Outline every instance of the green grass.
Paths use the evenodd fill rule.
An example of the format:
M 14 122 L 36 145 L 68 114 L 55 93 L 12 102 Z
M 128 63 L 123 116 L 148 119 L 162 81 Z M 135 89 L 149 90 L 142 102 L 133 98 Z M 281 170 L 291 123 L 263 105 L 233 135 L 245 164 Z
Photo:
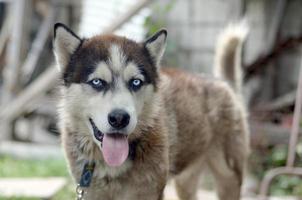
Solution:
M 75 199 L 74 190 L 75 190 L 74 186 L 72 182 L 69 178 L 69 174 L 64 160 L 54 160 L 56 159 L 48 160 L 25 160 L 15 159 L 7 157 L 0 157 L 0 178 L 25 177 L 51 177 L 55 176 L 66 177 L 69 179 L 68 183 L 52 200 L 60 200 Z M 1 197 L 0 193 L 0 199 L 3 200 L 37 200 L 33 198 L 7 198 Z
M 22 160 L 5 157 L 0 157 L 0 177 L 39 177 L 60 176 L 68 176 L 68 173 L 65 162 L 64 160 Z

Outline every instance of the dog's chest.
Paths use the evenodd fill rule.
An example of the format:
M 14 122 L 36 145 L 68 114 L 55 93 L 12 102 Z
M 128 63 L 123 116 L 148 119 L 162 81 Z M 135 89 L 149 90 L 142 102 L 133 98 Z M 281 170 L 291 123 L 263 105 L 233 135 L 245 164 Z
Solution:
M 126 199 L 127 195 L 130 195 L 124 191 L 129 191 L 131 185 L 123 184 L 124 176 L 127 171 L 131 166 L 131 161 L 126 161 L 122 166 L 114 168 L 107 167 L 104 163 L 100 162 L 96 162 L 95 168 L 93 172 L 91 183 L 89 186 L 84 188 L 85 192 L 84 199 L 94 200 L 98 199 L 102 196 L 102 199 L 109 199 L 116 200 Z M 77 170 L 77 179 L 80 180 L 83 173 L 83 169 L 79 174 L 80 170 Z M 84 166 L 80 163 L 77 168 L 79 169 Z
M 129 188 L 132 187 L 128 184 L 123 184 L 122 181 L 118 180 L 112 180 L 108 181 L 106 178 L 96 185 L 92 185 L 92 186 L 86 189 L 85 195 L 85 199 L 92 200 L 106 199 L 115 200 L 129 200 L 132 198 L 128 198 L 132 195 L 128 193 L 133 190 Z
M 118 167 L 109 167 L 102 162 L 97 163 L 96 167 L 95 172 L 94 178 L 98 180 L 106 179 L 106 177 L 108 177 L 107 179 L 110 179 L 117 178 L 125 173 L 130 169 L 132 165 L 132 161 L 128 160 L 120 166 Z

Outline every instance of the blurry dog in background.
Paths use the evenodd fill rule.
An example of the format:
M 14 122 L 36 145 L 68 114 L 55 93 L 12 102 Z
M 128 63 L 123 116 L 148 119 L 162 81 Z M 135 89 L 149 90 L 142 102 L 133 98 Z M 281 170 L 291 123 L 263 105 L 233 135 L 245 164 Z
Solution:
M 59 107 L 59 124 L 62 136 L 62 142 L 72 175 L 79 184 L 85 163 L 94 161 L 95 165 L 90 186 L 85 189 L 85 200 L 162 200 L 164 188 L 169 177 L 175 178 L 177 192 L 181 200 L 195 200 L 199 176 L 205 165 L 210 168 L 216 180 L 218 195 L 221 200 L 239 200 L 245 162 L 249 152 L 248 129 L 245 110 L 241 98 L 241 48 L 248 30 L 242 25 L 231 25 L 219 37 L 216 53 L 215 77 L 193 74 L 174 69 L 161 68 L 160 61 L 164 52 L 167 34 L 167 30 L 161 30 L 143 42 L 136 42 L 126 38 L 113 35 L 99 35 L 83 40 L 63 24 L 57 23 L 54 32 L 54 52 L 61 72 L 62 84 L 62 97 Z

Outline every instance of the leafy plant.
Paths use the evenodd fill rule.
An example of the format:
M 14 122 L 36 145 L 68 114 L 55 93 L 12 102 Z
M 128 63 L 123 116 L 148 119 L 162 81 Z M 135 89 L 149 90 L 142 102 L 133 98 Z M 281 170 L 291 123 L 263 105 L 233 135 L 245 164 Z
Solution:
M 151 8 L 154 14 L 149 16 L 145 19 L 145 21 L 144 25 L 148 32 L 147 31 L 147 36 L 149 36 L 157 32 L 161 28 L 166 26 L 166 22 L 167 14 L 173 7 L 175 4 L 176 0 L 171 0 L 170 2 L 163 6 L 161 3 L 155 3 Z
M 265 151 L 264 150 L 260 151 L 255 151 L 252 155 L 250 159 L 251 167 L 252 172 L 261 180 L 262 180 L 266 172 L 271 169 L 278 167 L 283 167 L 286 165 L 287 157 L 287 149 L 288 149 L 287 145 L 277 145 Z M 270 190 L 270 194 L 279 196 L 290 195 L 298 196 L 302 197 L 302 177 L 281 175 L 275 178 L 272 183 Z M 295 166 L 300 167 L 302 166 L 302 157 L 300 148 L 301 148 L 302 143 L 298 143 Z
M 154 3 L 151 9 L 153 11 L 152 15 L 148 16 L 145 20 L 144 26 L 147 31 L 146 36 L 147 37 L 148 37 L 154 34 L 159 30 L 164 27 L 167 27 L 167 15 L 173 8 L 176 2 L 176 0 L 172 0 L 165 4 L 161 3 L 163 2 L 158 3 Z M 177 66 L 177 59 L 175 56 L 175 52 L 176 52 L 178 48 L 178 44 L 174 41 L 169 39 L 169 36 L 165 52 L 165 58 L 169 58 L 163 60 L 163 64 L 167 65 L 168 66 Z

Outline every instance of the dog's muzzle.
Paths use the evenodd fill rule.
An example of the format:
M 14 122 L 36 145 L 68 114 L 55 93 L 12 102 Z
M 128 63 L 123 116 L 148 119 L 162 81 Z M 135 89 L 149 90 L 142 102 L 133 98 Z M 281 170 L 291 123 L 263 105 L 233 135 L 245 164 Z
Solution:
M 90 118 L 89 117 L 89 121 L 93 129 L 94 135 L 94 136 L 97 140 L 101 142 L 102 145 L 104 135 L 96 126 L 92 119 Z

